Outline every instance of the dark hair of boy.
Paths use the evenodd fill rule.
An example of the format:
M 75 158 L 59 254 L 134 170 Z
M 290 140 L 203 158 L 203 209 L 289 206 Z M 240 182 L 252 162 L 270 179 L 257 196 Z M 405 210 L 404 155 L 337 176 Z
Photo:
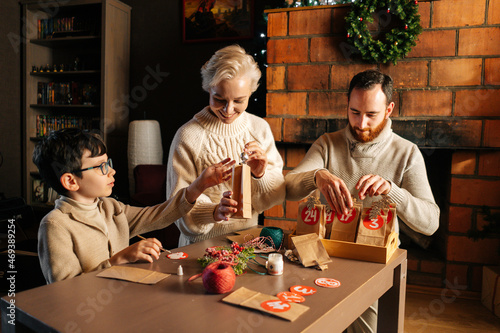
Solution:
M 69 191 L 63 187 L 60 181 L 60 177 L 65 173 L 72 173 L 76 176 L 81 178 L 83 173 L 74 170 L 82 170 L 82 157 L 85 150 L 89 150 L 91 154 L 90 157 L 101 156 L 107 152 L 106 146 L 99 134 L 76 128 L 68 128 L 50 132 L 49 135 L 36 145 L 33 154 L 33 161 L 38 168 L 41 176 L 47 183 L 51 187 L 61 195 L 65 195 Z
M 369 90 L 377 84 L 381 84 L 381 88 L 386 97 L 386 105 L 388 105 L 392 102 L 393 82 L 392 78 L 388 75 L 384 74 L 377 70 L 367 70 L 362 72 L 355 75 L 351 80 L 348 92 L 348 101 L 350 101 L 351 92 L 354 88 L 358 89 Z

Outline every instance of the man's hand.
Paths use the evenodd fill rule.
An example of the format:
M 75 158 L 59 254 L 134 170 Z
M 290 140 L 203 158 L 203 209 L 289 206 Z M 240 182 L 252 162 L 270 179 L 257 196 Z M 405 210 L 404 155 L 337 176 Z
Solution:
M 256 141 L 252 141 L 245 145 L 244 152 L 248 154 L 249 158 L 245 163 L 250 167 L 252 175 L 256 178 L 261 178 L 265 173 L 268 163 L 266 152 L 260 147 Z
M 160 250 L 162 246 L 161 242 L 155 238 L 147 238 L 149 239 L 142 240 L 134 244 L 133 244 L 112 256 L 108 261 L 113 265 L 131 263 L 142 260 L 152 263 L 153 261 L 152 257 L 159 260 Z
M 237 212 L 237 208 L 238 202 L 234 200 L 231 199 L 232 192 L 231 191 L 227 191 L 225 192 L 224 192 L 219 204 L 217 205 L 215 210 L 214 211 L 213 216 L 215 221 L 228 221 L 231 216 Z
M 359 190 L 359 196 L 360 200 L 364 200 L 367 195 L 371 197 L 389 193 L 391 189 L 391 185 L 388 181 L 377 175 L 370 175 L 372 174 L 361 177 L 356 185 L 356 189 Z
M 315 180 L 316 184 L 321 193 L 323 194 L 331 208 L 335 210 L 338 213 L 347 214 L 353 206 L 353 202 L 349 191 L 343 180 L 333 175 L 326 170 L 321 170 L 316 173 Z

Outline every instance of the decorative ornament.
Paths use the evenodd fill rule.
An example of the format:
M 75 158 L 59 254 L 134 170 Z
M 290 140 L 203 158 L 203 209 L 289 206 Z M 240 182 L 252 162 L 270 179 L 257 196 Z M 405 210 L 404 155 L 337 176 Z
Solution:
M 358 36 L 358 38 L 347 39 L 361 54 L 361 58 L 370 63 L 384 63 L 391 62 L 395 64 L 407 55 L 416 44 L 417 37 L 422 31 L 420 24 L 420 16 L 418 12 L 418 1 L 398 0 L 366 0 L 362 2 L 358 1 L 351 3 L 351 10 L 346 17 L 346 27 L 348 36 Z M 383 32 L 375 40 L 367 27 L 367 23 L 373 23 L 373 14 L 384 8 L 395 18 L 399 18 L 400 23 L 389 31 Z M 394 18 L 387 20 L 380 20 L 380 22 L 395 22 Z
M 369 218 L 372 219 L 377 219 L 377 218 L 381 211 L 388 210 L 389 210 L 391 203 L 390 198 L 386 195 L 382 195 L 382 196 L 381 200 L 372 203 L 371 209 L 369 214 Z
M 315 205 L 321 204 L 320 200 L 316 196 L 312 195 L 308 197 L 306 203 L 307 201 L 307 206 L 308 210 L 311 210 L 315 208 Z
M 242 274 L 247 267 L 247 262 L 250 260 L 255 258 L 254 251 L 254 247 L 246 247 L 238 245 L 238 243 L 234 242 L 230 246 L 216 246 L 207 248 L 205 255 L 197 260 L 204 268 L 211 264 L 217 262 L 226 263 L 232 267 L 232 269 L 236 275 Z

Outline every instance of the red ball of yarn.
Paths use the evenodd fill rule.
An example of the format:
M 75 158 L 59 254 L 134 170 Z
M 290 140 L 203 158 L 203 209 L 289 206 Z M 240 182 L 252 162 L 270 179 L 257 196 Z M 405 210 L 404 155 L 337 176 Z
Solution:
M 216 262 L 208 265 L 204 270 L 202 276 L 203 284 L 206 290 L 211 293 L 216 293 L 220 294 L 230 292 L 234 286 L 236 277 L 233 269 L 231 265 L 221 262 Z

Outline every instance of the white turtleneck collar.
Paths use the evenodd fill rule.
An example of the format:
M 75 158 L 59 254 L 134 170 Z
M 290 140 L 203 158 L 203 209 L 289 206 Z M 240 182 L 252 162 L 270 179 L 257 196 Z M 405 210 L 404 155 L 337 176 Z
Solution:
M 209 105 L 200 112 L 194 116 L 194 119 L 198 121 L 205 129 L 218 135 L 225 136 L 236 136 L 238 135 L 247 128 L 248 116 L 247 112 L 245 111 L 236 119 L 230 124 L 226 124 L 221 121 L 218 117 L 211 113 Z

